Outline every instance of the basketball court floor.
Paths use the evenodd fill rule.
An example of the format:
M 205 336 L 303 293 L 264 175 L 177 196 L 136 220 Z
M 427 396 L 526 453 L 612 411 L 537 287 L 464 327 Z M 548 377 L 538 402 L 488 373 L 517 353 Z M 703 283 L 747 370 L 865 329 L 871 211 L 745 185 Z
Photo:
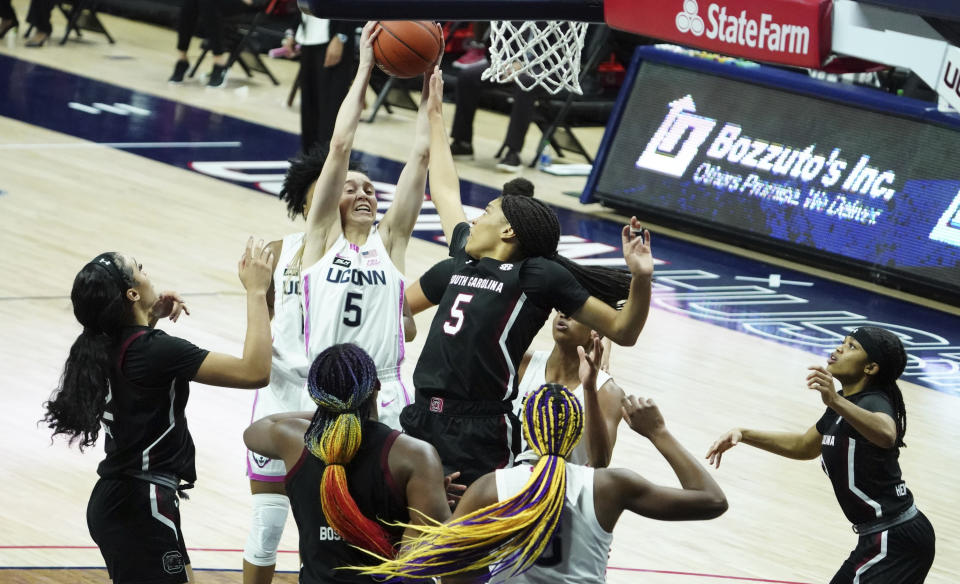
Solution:
M 299 112 L 283 106 L 297 67 L 293 62 L 268 63 L 283 84 L 274 88 L 263 75 L 247 80 L 235 67 L 225 89 L 207 90 L 199 79 L 177 87 L 166 84 L 175 56 L 173 31 L 103 15 L 118 44 L 110 46 L 100 35 L 38 49 L 4 45 L 0 50 L 0 378 L 4 398 L 0 426 L 5 458 L 0 504 L 0 582 L 104 582 L 102 560 L 86 530 L 85 507 L 102 451 L 98 445 L 82 454 L 55 440 L 38 421 L 78 329 L 68 298 L 73 276 L 87 260 L 108 249 L 135 255 L 159 288 L 182 292 L 193 315 L 162 328 L 208 349 L 240 354 L 244 330 L 244 300 L 235 265 L 249 234 L 270 240 L 299 229 L 275 197 L 288 158 L 298 150 Z M 611 372 L 626 392 L 655 398 L 674 434 L 699 457 L 716 437 L 733 426 L 803 431 L 824 411 L 819 398 L 803 386 L 807 366 L 821 363 L 846 331 L 870 322 L 902 334 L 911 358 L 901 384 L 908 412 L 907 448 L 900 453 L 905 480 L 938 533 L 938 554 L 928 583 L 960 582 L 960 519 L 956 484 L 960 455 L 960 310 L 919 299 L 893 296 L 835 274 L 795 266 L 650 225 L 658 265 L 653 310 L 636 347 L 613 349 Z M 730 511 L 711 522 L 670 524 L 624 515 L 615 531 L 608 581 L 671 584 L 735 582 L 817 583 L 827 581 L 856 543 L 817 461 L 794 462 L 743 446 L 728 453 L 714 474 L 729 498 Z M 250 514 L 241 433 L 248 423 L 254 392 L 194 385 L 188 410 L 200 479 L 181 509 L 190 557 L 199 582 L 236 582 Z M 524 168 L 541 198 L 556 206 L 564 230 L 563 253 L 586 262 L 617 265 L 621 216 L 576 202 L 584 177 L 557 177 Z M 398 110 L 360 127 L 356 146 L 377 185 L 381 211 L 388 207 L 413 125 L 412 112 Z M 477 160 L 459 164 L 465 204 L 481 209 L 511 176 L 495 172 L 493 156 L 505 132 L 506 117 L 481 112 L 475 125 Z M 676 484 L 669 467 L 643 439 L 622 426 L 612 462 L 663 483 Z M 445 254 L 435 211 L 426 203 L 408 254 L 408 277 L 415 278 Z M 297 570 L 296 530 L 291 517 L 282 541 L 279 570 Z M 408 346 L 408 380 L 425 334 Z M 531 127 L 523 157 L 529 160 L 540 134 Z M 577 132 L 594 149 L 602 136 L 600 130 Z M 535 350 L 551 347 L 548 328 L 533 342 Z M 432 311 L 417 317 L 420 331 L 428 329 Z M 63 33 L 64 20 L 55 14 L 55 33 Z M 27 2 L 14 2 L 22 20 Z M 276 581 L 296 581 L 290 572 Z

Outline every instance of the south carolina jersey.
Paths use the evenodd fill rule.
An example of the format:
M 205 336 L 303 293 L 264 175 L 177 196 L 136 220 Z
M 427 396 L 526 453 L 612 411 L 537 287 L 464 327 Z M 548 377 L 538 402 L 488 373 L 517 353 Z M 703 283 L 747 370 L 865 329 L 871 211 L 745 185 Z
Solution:
M 868 440 L 834 411 L 828 407 L 815 428 L 821 435 L 821 460 L 823 469 L 830 479 L 837 499 L 848 520 L 855 525 L 884 518 L 895 517 L 913 504 L 913 496 L 902 480 L 898 459 L 899 448 L 881 448 Z M 896 420 L 894 409 L 886 395 L 878 391 L 863 391 L 845 399 L 870 412 L 883 412 Z
M 526 396 L 546 383 L 546 365 L 551 351 L 535 351 L 532 355 L 519 385 L 518 395 L 514 403 L 514 410 L 520 420 L 523 421 L 523 402 Z M 581 439 L 567 458 L 568 462 L 579 465 L 586 465 L 588 461 L 585 439 Z M 602 388 L 604 384 L 612 378 L 606 371 L 599 370 L 596 383 L 597 389 Z M 578 385 L 576 389 L 572 390 L 577 399 L 583 402 L 583 385 Z M 521 450 L 526 452 L 529 448 L 524 439 Z
M 402 313 L 404 286 L 402 275 L 392 263 L 376 226 L 373 226 L 363 247 L 350 243 L 342 234 L 319 261 L 302 272 L 305 313 L 304 324 L 304 342 L 310 360 L 334 344 L 353 343 L 365 350 L 376 364 L 378 376 L 382 384 L 400 381 L 400 365 L 404 356 L 404 331 Z
M 594 503 L 594 469 L 567 463 L 566 468 L 566 496 L 558 527 L 551 541 L 533 567 L 522 574 L 508 579 L 511 584 L 593 584 L 604 581 L 613 534 L 603 530 L 596 517 Z M 534 466 L 523 464 L 512 468 L 495 471 L 498 500 L 504 501 L 520 492 L 530 478 Z M 503 572 L 495 582 L 504 582 L 508 572 Z
M 552 309 L 556 308 L 569 315 L 577 312 L 590 295 L 565 268 L 547 258 L 533 257 L 514 262 L 503 262 L 487 257 L 476 259 L 466 253 L 465 246 L 470 230 L 468 222 L 455 226 L 450 246 L 451 259 L 439 263 L 419 278 L 425 298 L 438 306 L 414 374 L 414 384 L 418 392 L 427 397 L 477 401 L 497 401 L 512 400 L 517 390 L 516 368 L 533 338 L 543 325 Z
M 287 235 L 283 238 L 276 268 L 273 275 L 274 291 L 274 311 L 271 323 L 272 341 L 272 356 L 270 382 L 267 387 L 256 390 L 250 423 L 276 413 L 312 410 L 317 408 L 306 389 L 306 380 L 310 365 L 304 344 L 303 303 L 300 268 L 294 264 L 303 243 L 304 232 Z M 250 478 L 263 481 L 278 482 L 283 480 L 286 470 L 282 460 L 274 460 L 248 450 L 247 459 L 247 473 Z

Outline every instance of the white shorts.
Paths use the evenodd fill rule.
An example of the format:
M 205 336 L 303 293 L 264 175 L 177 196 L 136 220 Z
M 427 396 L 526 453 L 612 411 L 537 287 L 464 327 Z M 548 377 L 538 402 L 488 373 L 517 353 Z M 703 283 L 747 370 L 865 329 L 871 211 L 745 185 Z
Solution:
M 406 388 L 401 380 L 397 379 L 387 381 L 381 381 L 381 386 L 377 400 L 378 416 L 379 421 L 396 430 L 403 431 L 399 421 L 400 413 L 404 407 L 413 402 L 413 395 L 407 392 Z
M 282 382 L 272 379 L 270 385 L 256 391 L 251 418 L 251 423 L 272 414 L 296 411 L 314 411 L 317 406 L 310 396 L 305 384 L 299 385 L 289 382 Z M 271 459 L 247 450 L 247 476 L 252 480 L 268 482 L 281 482 L 285 480 L 286 469 L 282 460 Z

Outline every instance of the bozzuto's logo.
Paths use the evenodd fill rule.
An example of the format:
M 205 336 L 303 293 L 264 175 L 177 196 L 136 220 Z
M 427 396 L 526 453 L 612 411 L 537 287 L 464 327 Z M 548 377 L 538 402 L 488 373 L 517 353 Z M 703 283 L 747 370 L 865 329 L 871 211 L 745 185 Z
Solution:
M 700 147 L 710 135 L 717 122 L 717 120 L 696 115 L 696 106 L 690 94 L 669 103 L 669 112 L 637 161 L 638 167 L 681 178 L 699 151 Z
M 960 247 L 960 192 L 958 192 L 953 201 L 944 214 L 943 214 L 930 234 L 928 238 L 944 243 L 955 246 Z

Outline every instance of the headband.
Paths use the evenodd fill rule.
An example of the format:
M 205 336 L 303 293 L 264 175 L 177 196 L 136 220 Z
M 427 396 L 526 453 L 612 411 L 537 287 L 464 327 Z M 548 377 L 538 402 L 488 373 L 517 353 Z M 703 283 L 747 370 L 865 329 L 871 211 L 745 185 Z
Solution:
M 89 266 L 91 265 L 105 271 L 118 285 L 122 291 L 127 289 L 131 285 L 128 279 L 114 260 L 115 252 L 106 252 L 99 255 L 87 264 Z
M 874 335 L 870 334 L 869 330 L 864 328 L 858 328 L 849 335 L 853 338 L 858 341 L 870 360 L 877 363 L 881 363 L 882 352 L 878 340 Z

